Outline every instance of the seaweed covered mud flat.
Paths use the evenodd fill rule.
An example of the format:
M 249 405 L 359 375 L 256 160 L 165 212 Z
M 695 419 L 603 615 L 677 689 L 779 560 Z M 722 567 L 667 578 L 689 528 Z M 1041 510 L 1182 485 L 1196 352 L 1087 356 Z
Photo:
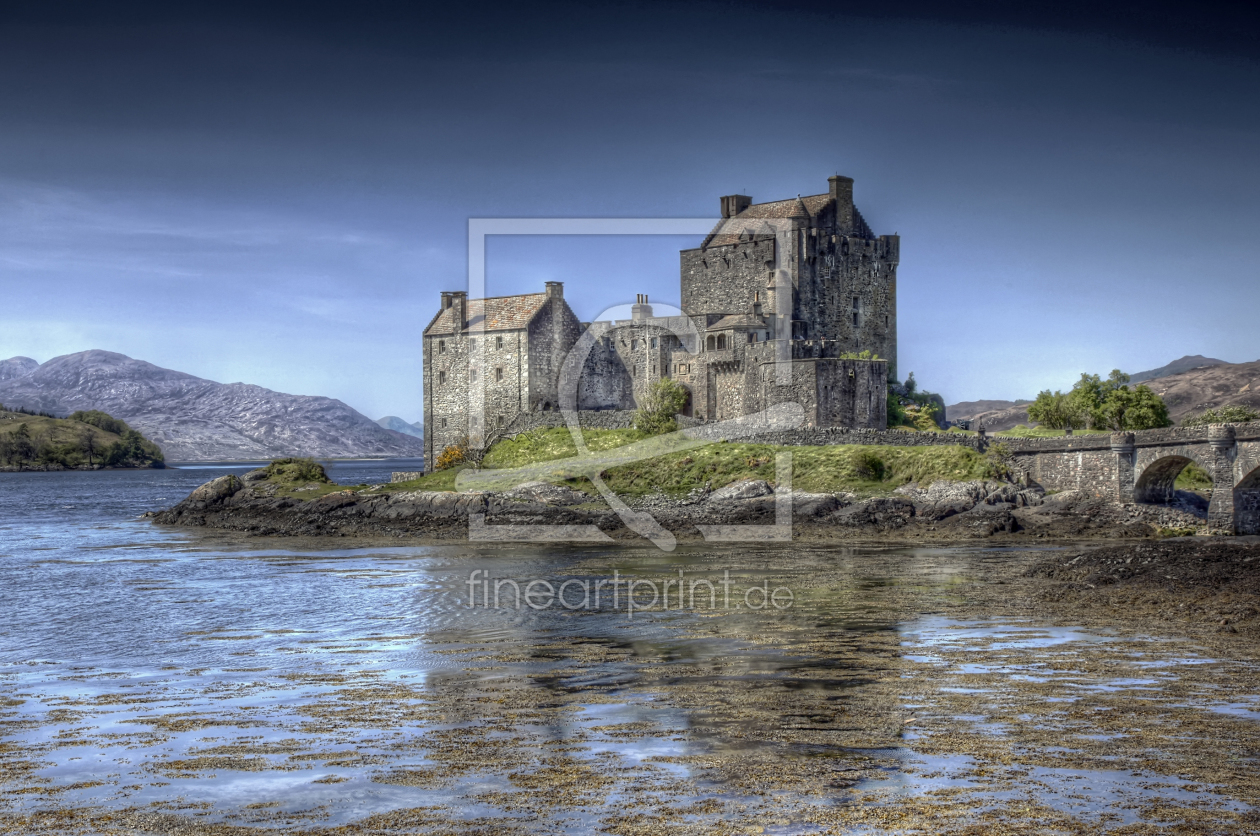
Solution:
M 1260 656 L 1256 642 L 1260 547 L 1240 542 L 1176 540 L 1083 548 L 741 546 L 737 549 L 684 544 L 671 556 L 654 549 L 426 548 L 317 552 L 290 538 L 253 551 L 209 551 L 162 564 L 142 553 L 74 567 L 83 582 L 145 590 L 122 601 L 130 622 L 113 652 L 94 611 L 84 612 L 83 654 L 68 665 L 49 659 L 3 668 L 0 685 L 0 832 L 252 836 L 266 834 L 502 833 L 717 834 L 881 833 L 1246 834 L 1260 829 Z M 631 615 L 611 608 L 484 608 L 468 582 L 480 570 L 499 578 L 594 579 L 615 573 L 634 579 L 731 577 L 736 592 L 766 584 L 792 590 L 791 607 L 655 604 Z
M 766 479 L 741 479 L 718 489 L 698 488 L 681 497 L 657 493 L 625 498 L 626 508 L 645 513 L 680 540 L 701 539 L 700 525 L 770 525 L 790 519 L 792 540 L 835 541 L 894 540 L 947 542 L 998 537 L 1022 539 L 1138 538 L 1192 532 L 1205 527 L 1206 503 L 1194 493 L 1179 492 L 1179 506 L 1121 504 L 1071 491 L 1048 495 L 1039 487 L 1007 480 L 979 479 L 904 485 L 880 496 L 846 491 L 818 492 L 779 488 Z M 278 478 L 274 468 L 219 478 L 200 487 L 174 507 L 149 515 L 156 523 L 273 536 L 386 537 L 418 542 L 467 539 L 471 516 L 490 526 L 594 526 L 615 540 L 642 540 L 624 521 L 624 517 L 597 494 L 565 485 L 535 481 L 497 491 L 423 490 L 402 485 L 338 486 L 317 479 L 303 484 Z

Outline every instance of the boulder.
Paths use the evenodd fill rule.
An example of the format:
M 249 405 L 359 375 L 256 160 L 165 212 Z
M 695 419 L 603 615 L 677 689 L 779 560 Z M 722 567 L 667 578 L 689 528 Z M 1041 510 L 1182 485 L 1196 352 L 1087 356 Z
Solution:
M 226 475 L 215 479 L 196 488 L 189 496 L 187 501 L 209 505 L 218 503 L 232 496 L 243 488 L 242 480 L 234 475 Z
M 774 489 L 764 480 L 741 480 L 717 490 L 711 493 L 708 498 L 712 501 L 723 501 L 753 499 L 774 493 Z
M 881 497 L 869 499 L 839 510 L 830 519 L 837 524 L 845 526 L 862 527 L 870 526 L 882 529 L 897 528 L 906 525 L 915 514 L 915 506 L 912 501 L 899 497 Z
M 591 500 L 587 494 L 566 487 L 538 481 L 521 484 L 501 494 L 503 498 L 518 501 L 538 502 L 550 505 L 574 505 Z

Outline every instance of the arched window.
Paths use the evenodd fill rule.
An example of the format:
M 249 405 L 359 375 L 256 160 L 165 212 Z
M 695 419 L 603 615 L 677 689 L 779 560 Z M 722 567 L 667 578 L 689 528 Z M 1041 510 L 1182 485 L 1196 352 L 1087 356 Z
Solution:
M 715 337 L 712 335 L 708 335 L 706 344 L 707 350 L 711 351 L 715 349 Z
M 726 338 L 725 334 L 719 334 L 717 337 L 717 350 L 723 350 L 727 347 L 726 344 Z

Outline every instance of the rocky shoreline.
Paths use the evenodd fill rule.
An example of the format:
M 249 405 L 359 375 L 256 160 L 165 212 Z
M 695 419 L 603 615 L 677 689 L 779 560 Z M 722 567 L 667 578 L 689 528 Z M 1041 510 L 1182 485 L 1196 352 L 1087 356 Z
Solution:
M 901 540 L 956 541 L 1001 537 L 1063 539 L 1096 538 L 1139 538 L 1194 533 L 1204 530 L 1206 503 L 1194 494 L 1184 494 L 1175 506 L 1121 504 L 1070 491 L 1047 495 L 1040 487 L 997 481 L 937 482 L 924 488 L 913 484 L 898 488 L 892 495 L 863 498 L 850 493 L 779 492 L 764 480 L 744 480 L 715 491 L 697 491 L 682 499 L 658 495 L 625 501 L 633 511 L 648 514 L 678 539 L 701 539 L 700 525 L 771 525 L 791 507 L 793 540 Z M 443 541 L 466 540 L 471 517 L 482 518 L 487 525 L 548 525 L 595 526 L 612 538 L 641 540 L 616 511 L 591 494 L 543 483 L 530 483 L 505 492 L 385 491 L 383 486 L 349 488 L 310 499 L 281 494 L 262 469 L 240 477 L 224 476 L 202 485 L 175 507 L 146 515 L 157 523 L 266 536 L 364 537 Z

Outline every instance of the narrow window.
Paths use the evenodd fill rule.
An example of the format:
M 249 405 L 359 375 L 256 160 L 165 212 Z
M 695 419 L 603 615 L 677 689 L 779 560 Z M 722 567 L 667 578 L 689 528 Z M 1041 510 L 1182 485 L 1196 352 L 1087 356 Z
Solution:
M 885 327 L 887 328 L 889 325 L 889 317 L 887 314 L 885 317 Z
M 500 415 L 496 419 L 496 424 L 498 428 L 504 428 L 504 416 Z
M 503 371 L 502 367 L 496 367 L 495 372 L 495 379 L 497 383 L 503 380 Z
M 446 427 L 447 429 L 447 419 L 442 417 L 441 422 L 441 427 L 445 429 Z
M 853 327 L 858 329 L 859 325 L 859 313 L 856 311 L 854 311 L 852 317 L 853 315 Z
M 470 336 L 468 345 L 470 353 L 476 350 L 476 338 L 471 338 Z
M 438 354 L 446 354 L 446 345 L 444 340 L 438 340 Z
M 632 377 L 637 378 L 637 366 L 632 366 Z
M 656 377 L 657 371 L 657 366 L 654 364 L 652 367 L 652 375 Z
M 439 371 L 438 376 L 438 381 L 439 385 L 445 384 L 446 380 L 446 371 Z
M 637 349 L 637 339 L 632 339 L 631 342 L 630 347 L 631 351 L 636 351 Z
M 713 335 L 709 335 L 706 342 L 707 350 L 715 350 L 715 338 Z
M 477 382 L 478 373 L 475 368 L 470 370 L 470 382 L 475 383 Z
M 650 341 L 650 348 L 655 349 L 658 347 L 658 339 L 654 336 Z
M 496 350 L 502 350 L 503 346 L 503 336 L 496 336 L 495 340 L 496 340 L 495 346 Z

